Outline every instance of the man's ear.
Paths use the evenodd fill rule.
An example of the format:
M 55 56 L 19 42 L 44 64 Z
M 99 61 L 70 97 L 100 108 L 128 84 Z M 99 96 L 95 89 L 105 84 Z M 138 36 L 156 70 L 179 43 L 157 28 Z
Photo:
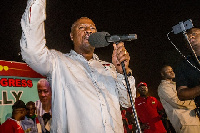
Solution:
M 74 34 L 70 33 L 70 37 L 73 42 L 73 35 Z

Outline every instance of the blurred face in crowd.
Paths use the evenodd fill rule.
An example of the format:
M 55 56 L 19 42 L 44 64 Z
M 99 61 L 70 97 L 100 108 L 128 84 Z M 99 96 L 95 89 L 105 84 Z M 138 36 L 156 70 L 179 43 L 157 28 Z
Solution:
M 27 114 L 25 114 L 29 117 L 31 117 L 35 115 L 35 109 L 36 111 L 35 103 L 33 102 L 29 102 L 28 104 L 27 102 L 26 109 Z
M 90 35 L 98 30 L 96 29 L 95 25 L 91 19 L 84 17 L 79 19 L 72 25 L 71 30 L 70 37 L 74 44 L 74 49 L 77 53 L 82 54 L 87 54 L 92 52 L 93 53 L 95 48 L 89 44 L 88 40 Z
M 146 97 L 148 93 L 148 87 L 144 85 L 143 85 L 139 87 L 138 88 L 138 92 L 141 94 L 139 95 L 143 97 L 144 95 Z
M 24 120 L 25 118 L 26 113 L 26 109 L 24 108 L 18 108 L 14 110 L 15 114 L 16 116 L 17 114 L 17 118 L 20 118 L 17 120 Z
M 171 80 L 175 78 L 175 74 L 171 66 L 166 66 L 162 69 L 161 74 L 161 75 L 165 80 L 169 80 L 167 79 Z
M 192 47 L 197 55 L 200 56 L 200 29 L 196 28 L 192 28 L 191 31 L 190 29 L 188 33 L 187 33 L 189 41 L 190 41 Z
M 48 82 L 49 81 L 43 80 L 39 82 L 37 86 L 39 98 L 43 105 L 47 104 L 51 104 L 51 98 L 52 94 L 50 86 Z

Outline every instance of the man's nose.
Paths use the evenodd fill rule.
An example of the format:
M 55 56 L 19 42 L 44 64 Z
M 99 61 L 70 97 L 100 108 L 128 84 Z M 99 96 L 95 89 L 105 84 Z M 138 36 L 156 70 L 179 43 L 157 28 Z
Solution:
M 86 27 L 85 30 L 85 31 L 87 34 L 91 34 L 92 32 L 91 28 L 90 27 Z
M 41 94 L 43 96 L 45 96 L 45 92 L 42 91 Z
M 33 113 L 36 111 L 33 109 L 31 109 L 30 112 Z
M 196 37 L 193 35 L 191 35 L 187 38 L 189 38 L 189 40 L 194 39 Z

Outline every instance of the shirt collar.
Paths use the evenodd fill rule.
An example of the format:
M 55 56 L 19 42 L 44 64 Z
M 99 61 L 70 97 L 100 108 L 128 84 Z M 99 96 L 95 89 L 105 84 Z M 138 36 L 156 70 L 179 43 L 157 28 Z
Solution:
M 76 51 L 72 50 L 70 51 L 70 55 L 75 56 L 80 58 L 84 58 L 85 59 L 82 55 L 77 53 Z M 95 54 L 93 52 L 93 60 L 97 60 L 98 62 L 99 58 L 96 54 Z
M 161 83 L 171 83 L 175 84 L 175 82 L 173 81 L 165 80 L 161 80 Z

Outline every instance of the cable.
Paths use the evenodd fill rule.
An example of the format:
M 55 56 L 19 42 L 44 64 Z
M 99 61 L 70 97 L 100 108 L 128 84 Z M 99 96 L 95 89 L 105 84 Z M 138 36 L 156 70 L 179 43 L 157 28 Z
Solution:
M 183 54 L 176 46 L 171 40 L 169 36 L 170 33 L 174 31 L 169 32 L 167 33 L 167 37 L 171 44 L 172 44 L 182 57 L 184 57 L 189 64 L 200 72 L 200 69 L 195 66 L 189 61 L 185 55 L 183 55 Z M 198 59 L 195 52 L 192 47 L 190 43 L 189 44 L 189 40 L 188 42 L 193 53 L 196 59 L 198 60 Z M 187 39 L 187 38 L 186 37 L 186 39 Z

